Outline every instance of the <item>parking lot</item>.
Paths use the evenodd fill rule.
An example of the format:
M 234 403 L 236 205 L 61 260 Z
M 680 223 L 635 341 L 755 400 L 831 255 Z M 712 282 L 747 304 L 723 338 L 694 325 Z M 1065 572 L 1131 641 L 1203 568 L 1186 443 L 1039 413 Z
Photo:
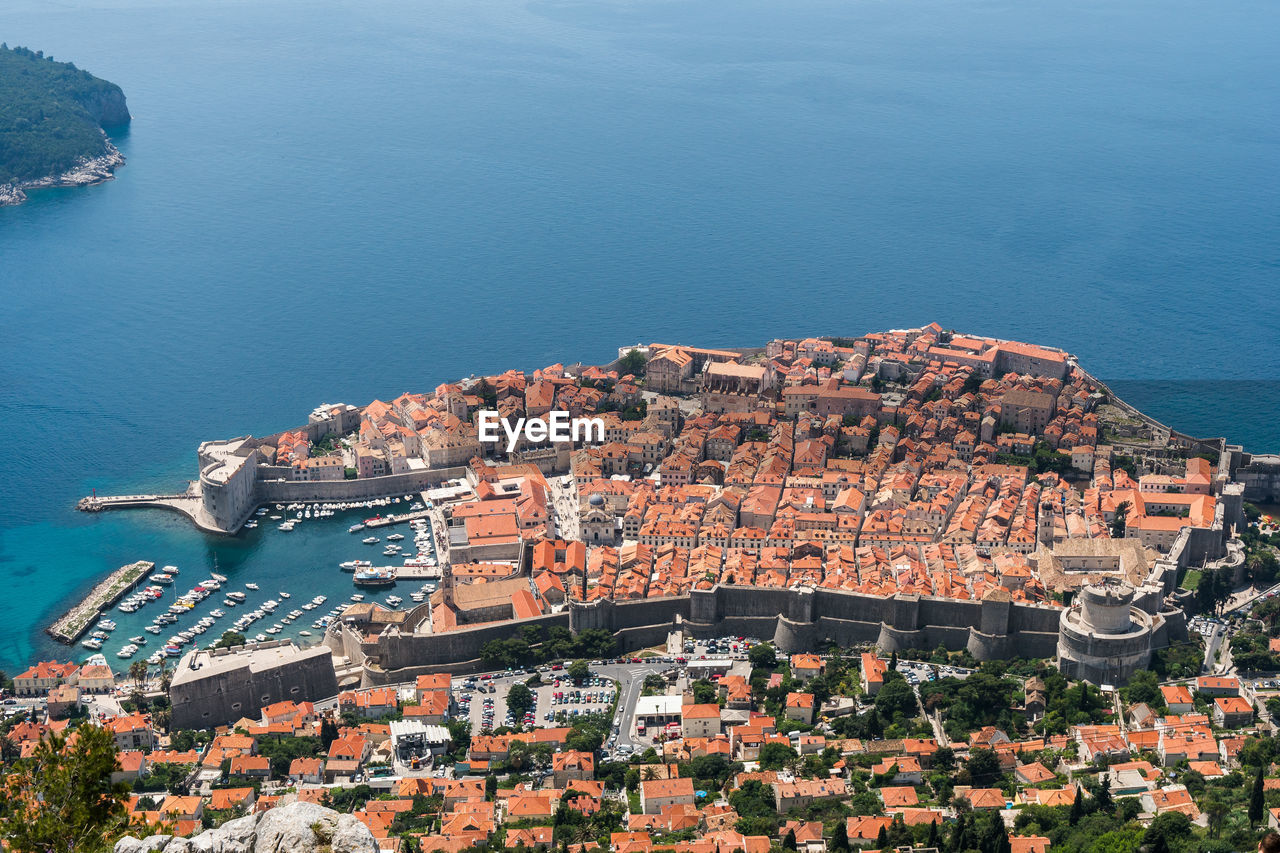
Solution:
M 536 707 L 518 720 L 510 715 L 506 703 L 508 693 L 512 685 L 525 682 L 534 676 L 532 672 L 478 676 L 457 680 L 454 687 L 459 706 L 459 716 L 470 720 L 473 732 L 477 733 L 502 727 L 551 727 L 571 724 L 577 718 L 594 713 L 607 712 L 616 696 L 617 686 L 614 680 L 596 672 L 577 685 L 561 669 L 537 672 L 543 683 L 529 686 L 536 700 Z
M 936 665 L 928 662 L 906 661 L 899 660 L 895 669 L 900 672 L 913 687 L 923 682 L 932 681 L 936 678 L 967 678 L 974 670 L 963 667 L 947 665 Z

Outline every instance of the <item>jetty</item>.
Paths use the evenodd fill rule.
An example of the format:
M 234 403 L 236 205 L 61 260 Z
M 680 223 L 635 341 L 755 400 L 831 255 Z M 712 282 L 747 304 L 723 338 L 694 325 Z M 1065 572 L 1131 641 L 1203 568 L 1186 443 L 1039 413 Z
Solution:
M 56 640 L 72 645 L 99 616 L 103 610 L 112 606 L 127 592 L 137 586 L 155 567 L 154 562 L 140 561 L 121 567 L 95 586 L 88 596 L 47 629 L 47 633 Z
M 389 526 L 416 520 L 428 518 L 430 513 L 428 509 L 385 516 L 381 516 L 364 522 L 365 528 L 373 528 Z
M 367 567 L 360 570 L 370 572 L 390 572 L 396 581 L 427 580 L 440 580 L 443 574 L 442 568 L 438 566 L 430 567 L 411 567 L 390 565 L 388 566 L 375 566 Z

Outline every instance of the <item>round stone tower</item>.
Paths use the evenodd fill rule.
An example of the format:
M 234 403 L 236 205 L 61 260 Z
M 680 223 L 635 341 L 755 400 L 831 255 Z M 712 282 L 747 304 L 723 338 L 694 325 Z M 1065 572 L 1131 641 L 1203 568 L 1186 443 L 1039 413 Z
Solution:
M 1073 605 L 1064 610 L 1060 618 L 1058 649 L 1059 667 L 1064 675 L 1101 684 L 1123 684 L 1138 670 L 1146 667 L 1150 661 L 1153 633 L 1159 627 L 1160 617 L 1152 615 L 1133 605 L 1135 590 L 1123 582 L 1105 581 L 1082 587 Z
M 1082 615 L 1084 624 L 1101 634 L 1113 635 L 1126 633 L 1132 623 L 1130 611 L 1135 592 L 1133 588 L 1125 584 L 1109 584 L 1086 585 L 1080 590 L 1079 599 L 1082 606 Z

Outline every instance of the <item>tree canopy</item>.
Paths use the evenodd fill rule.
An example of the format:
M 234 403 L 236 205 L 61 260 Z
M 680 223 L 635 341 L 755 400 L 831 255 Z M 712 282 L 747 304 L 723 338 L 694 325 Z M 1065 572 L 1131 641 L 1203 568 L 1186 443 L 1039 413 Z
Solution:
M 0 791 L 0 835 L 16 853 L 49 853 L 110 849 L 112 842 L 130 825 L 125 803 L 130 792 L 127 785 L 111 783 L 111 774 L 119 768 L 116 747 L 110 731 L 93 725 L 83 725 L 76 729 L 70 743 L 67 737 L 52 733 L 39 742 L 31 756 L 21 762 L 9 772 Z

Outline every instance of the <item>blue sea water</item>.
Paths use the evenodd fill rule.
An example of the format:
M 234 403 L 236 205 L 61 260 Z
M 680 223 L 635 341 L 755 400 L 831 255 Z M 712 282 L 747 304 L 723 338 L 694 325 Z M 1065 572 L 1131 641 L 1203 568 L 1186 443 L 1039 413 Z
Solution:
M 193 475 L 198 440 L 285 428 L 323 401 L 365 402 L 475 372 L 609 358 L 620 344 L 656 340 L 749 346 L 779 335 L 847 334 L 927 323 L 1062 346 L 1152 415 L 1190 433 L 1227 435 L 1253 449 L 1280 449 L 1277 270 L 1280 257 L 1280 7 L 1271 0 L 629 0 L 59 0 L 7 0 L 0 9 L 0 38 L 68 60 L 124 87 L 136 121 L 117 142 L 129 161 L 113 182 L 89 189 L 44 192 L 0 215 L 0 668 L 60 652 L 39 630 L 106 571 L 138 558 L 178 564 L 191 582 L 217 563 L 235 582 L 344 597 L 351 587 L 333 564 L 360 551 L 339 522 L 211 540 L 163 513 L 76 515 L 71 506 L 83 493 L 172 488 Z

